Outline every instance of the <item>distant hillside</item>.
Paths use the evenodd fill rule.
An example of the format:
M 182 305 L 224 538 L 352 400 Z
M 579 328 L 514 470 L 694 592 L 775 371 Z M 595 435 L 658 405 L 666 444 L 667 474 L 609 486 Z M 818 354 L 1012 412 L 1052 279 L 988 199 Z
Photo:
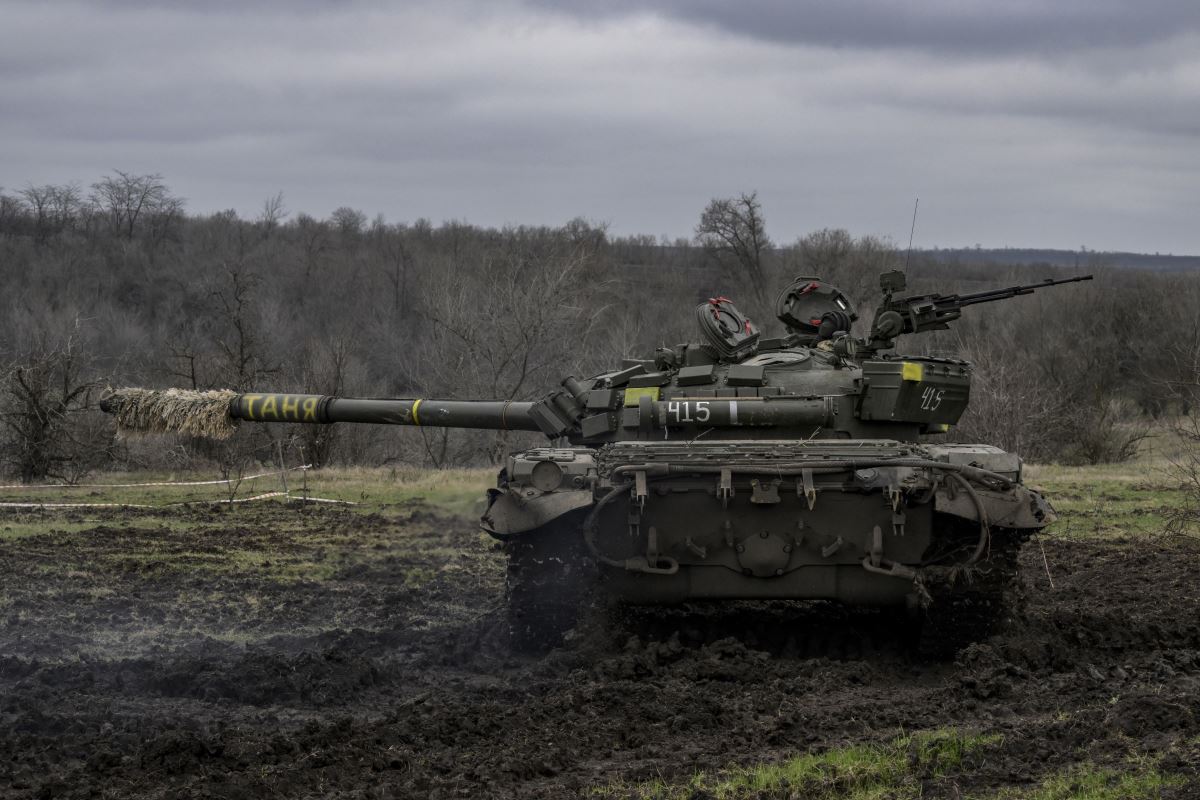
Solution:
M 1200 256 L 1183 256 L 1118 252 L 1082 251 L 1016 248 L 978 249 L 974 248 L 917 250 L 913 254 L 919 254 L 939 262 L 954 262 L 972 265 L 996 264 L 1007 265 L 1044 264 L 1057 267 L 1092 266 L 1101 265 L 1162 271 L 1177 271 L 1200 270 Z

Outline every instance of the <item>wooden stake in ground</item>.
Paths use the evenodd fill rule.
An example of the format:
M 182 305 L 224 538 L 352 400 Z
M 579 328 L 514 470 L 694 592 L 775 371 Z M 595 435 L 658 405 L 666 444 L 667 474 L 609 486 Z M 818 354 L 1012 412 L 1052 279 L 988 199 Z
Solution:
M 1041 538 L 1038 536 L 1038 543 L 1043 557 L 1044 567 L 1046 572 L 1050 587 L 1053 591 L 1055 587 L 1049 568 L 1048 561 Z
M 308 499 L 307 474 L 309 465 L 304 459 L 303 447 L 300 451 L 302 465 L 304 465 L 302 471 L 302 485 L 303 507 L 307 507 Z
M 287 469 L 285 464 L 282 446 L 282 440 L 276 442 L 281 481 L 283 490 L 285 497 L 290 496 L 287 481 Z

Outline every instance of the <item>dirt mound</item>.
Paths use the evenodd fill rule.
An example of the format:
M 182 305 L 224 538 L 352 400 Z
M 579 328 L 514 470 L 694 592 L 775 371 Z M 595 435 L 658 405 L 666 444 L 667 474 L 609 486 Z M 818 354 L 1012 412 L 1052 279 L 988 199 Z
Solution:
M 1184 542 L 1044 542 L 1055 585 L 1051 591 L 1040 551 L 1024 565 L 1026 604 L 996 634 L 945 663 L 922 661 L 906 652 L 895 616 L 822 604 L 702 605 L 589 618 L 561 648 L 535 659 L 507 649 L 499 604 L 503 576 L 499 555 L 465 523 L 418 511 L 366 517 L 334 509 L 296 513 L 266 508 L 238 515 L 196 510 L 186 521 L 108 516 L 91 529 L 8 540 L 0 553 L 6 593 L 0 621 L 0 794 L 6 797 L 570 797 L 608 786 L 616 797 L 647 781 L 686 782 L 693 774 L 855 745 L 883 745 L 910 731 L 964 730 L 990 737 L 954 770 L 915 770 L 924 797 L 984 796 L 1002 787 L 1025 786 L 1081 767 L 1125 769 L 1131 754 L 1156 763 L 1179 797 L 1200 795 L 1200 593 L 1195 592 L 1197 546 Z

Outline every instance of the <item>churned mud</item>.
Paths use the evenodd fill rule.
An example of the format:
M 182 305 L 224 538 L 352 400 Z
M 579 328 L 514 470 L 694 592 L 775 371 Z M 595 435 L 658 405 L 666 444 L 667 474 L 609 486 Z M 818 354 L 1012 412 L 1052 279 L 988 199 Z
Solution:
M 860 744 L 886 743 L 905 733 L 951 729 L 989 736 L 988 744 L 954 769 L 918 776 L 920 797 L 982 797 L 1029 789 L 1083 764 L 1122 772 L 1149 767 L 1168 778 L 1162 796 L 1200 797 L 1200 547 L 1187 540 L 1043 540 L 1053 589 L 1036 539 L 1023 553 L 1025 606 L 996 636 L 967 650 L 953 663 L 921 663 L 904 651 L 893 618 L 817 605 L 699 607 L 588 622 L 562 648 L 537 658 L 509 652 L 501 619 L 502 555 L 465 520 L 440 516 L 416 504 L 388 515 L 264 505 L 251 509 L 0 517 L 0 793 L 3 797 L 511 797 L 640 796 L 687 783 L 691 776 Z M 16 535 L 11 523 L 32 519 L 45 528 Z

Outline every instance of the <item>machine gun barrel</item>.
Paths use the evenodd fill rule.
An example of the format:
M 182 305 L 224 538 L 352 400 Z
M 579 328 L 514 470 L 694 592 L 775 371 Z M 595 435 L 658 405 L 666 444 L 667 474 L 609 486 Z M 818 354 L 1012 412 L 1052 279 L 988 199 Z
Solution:
M 1019 295 L 1032 294 L 1036 289 L 1068 283 L 1093 280 L 1092 274 L 1061 279 L 1046 279 L 1040 282 L 962 295 L 953 295 L 943 298 L 937 302 L 954 300 L 956 305 L 965 306 L 1011 298 Z
M 540 431 L 529 412 L 534 403 L 510 401 L 469 401 L 418 399 L 364 399 L 302 394 L 254 393 L 237 395 L 230 401 L 229 414 L 234 419 L 257 422 L 331 423 L 344 422 L 483 429 Z
M 889 292 L 877 310 L 869 338 L 863 345 L 866 352 L 874 352 L 894 346 L 894 338 L 901 335 L 948 328 L 950 323 L 960 318 L 964 307 L 977 304 L 1001 300 L 1032 293 L 1040 288 L 1075 282 L 1093 280 L 1092 274 L 1060 279 L 1049 279 L 1039 282 L 961 295 L 928 294 L 894 298 Z

